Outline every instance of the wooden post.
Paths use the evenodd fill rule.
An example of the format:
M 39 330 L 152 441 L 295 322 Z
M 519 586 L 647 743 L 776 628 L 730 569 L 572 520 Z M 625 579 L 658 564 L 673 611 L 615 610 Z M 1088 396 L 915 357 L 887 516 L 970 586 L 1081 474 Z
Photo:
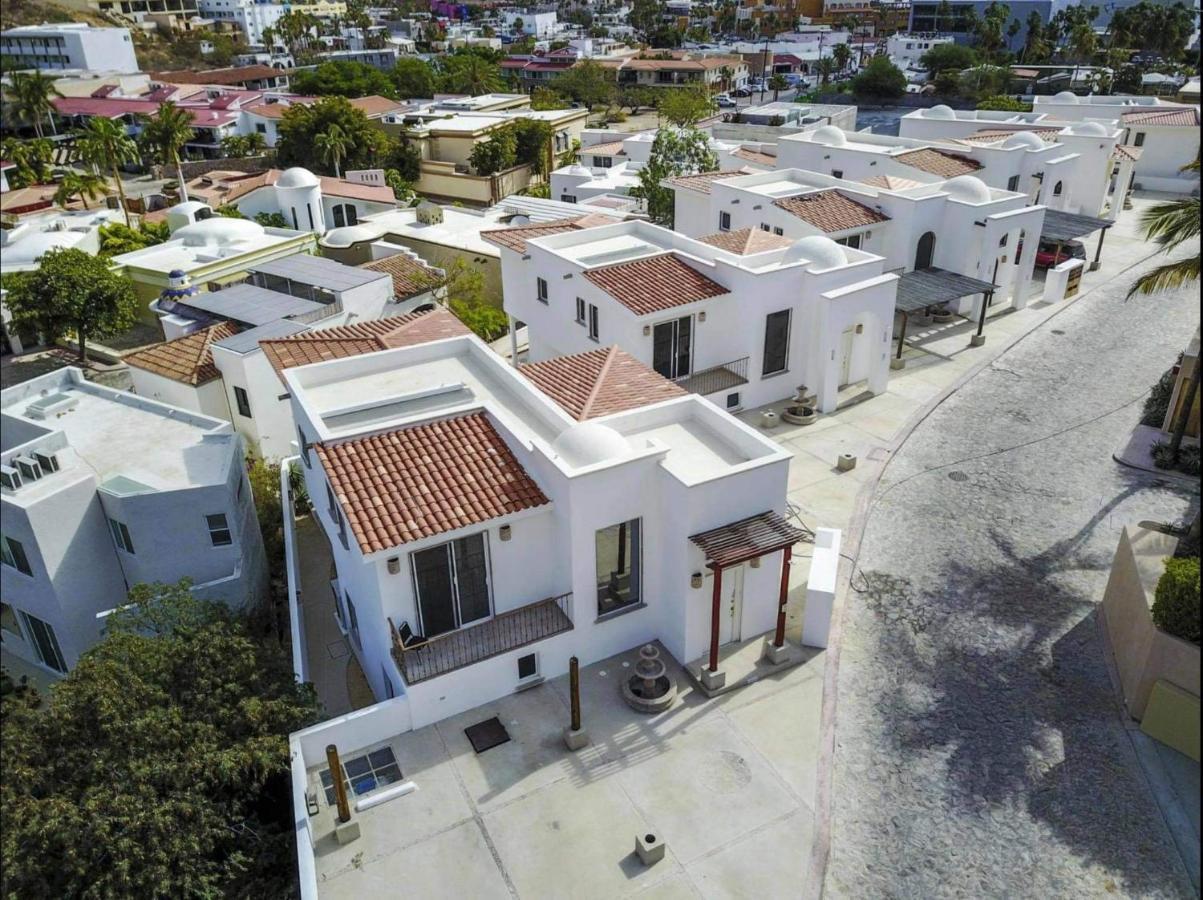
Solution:
M 900 310 L 899 312 L 902 318 L 902 322 L 896 359 L 902 359 L 905 342 L 906 333 L 909 316 L 907 312 Z
M 335 792 L 339 823 L 347 823 L 351 818 L 344 777 L 336 746 L 332 744 L 327 746 L 326 753 Z
M 722 568 L 717 566 L 714 569 L 714 579 L 712 599 L 712 610 L 711 637 L 709 653 L 709 663 L 708 667 L 711 672 L 717 672 L 719 660 L 719 621 L 721 602 Z
M 792 547 L 785 547 L 783 551 L 782 570 L 781 576 L 778 613 L 774 641 L 774 647 L 780 648 L 784 645 L 786 620 L 786 611 L 788 599 L 788 584 L 791 565 Z
M 579 661 L 574 655 L 569 662 L 570 690 L 571 720 L 571 729 L 578 732 L 581 728 Z

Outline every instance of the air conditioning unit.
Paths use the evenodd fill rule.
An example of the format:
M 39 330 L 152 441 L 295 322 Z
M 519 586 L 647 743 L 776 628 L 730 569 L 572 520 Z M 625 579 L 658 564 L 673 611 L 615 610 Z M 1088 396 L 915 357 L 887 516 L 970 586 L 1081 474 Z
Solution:
M 26 456 L 17 456 L 13 460 L 23 480 L 35 481 L 40 479 L 43 475 L 42 469 L 37 461 L 30 457 Z
M 30 455 L 38 462 L 44 475 L 59 471 L 59 463 L 55 454 L 38 451 L 34 451 Z
M 18 490 L 22 485 L 21 476 L 15 468 L 7 465 L 0 465 L 0 485 L 9 490 Z

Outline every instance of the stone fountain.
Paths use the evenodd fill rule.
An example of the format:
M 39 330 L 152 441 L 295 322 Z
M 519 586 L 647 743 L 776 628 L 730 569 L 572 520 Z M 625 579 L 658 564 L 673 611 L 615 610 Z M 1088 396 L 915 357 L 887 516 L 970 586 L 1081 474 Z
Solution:
M 664 711 L 672 705 L 676 695 L 676 685 L 666 666 L 660 659 L 659 650 L 651 643 L 640 648 L 638 661 L 635 665 L 635 673 L 623 682 L 621 687 L 624 700 L 630 707 L 639 712 L 649 714 Z

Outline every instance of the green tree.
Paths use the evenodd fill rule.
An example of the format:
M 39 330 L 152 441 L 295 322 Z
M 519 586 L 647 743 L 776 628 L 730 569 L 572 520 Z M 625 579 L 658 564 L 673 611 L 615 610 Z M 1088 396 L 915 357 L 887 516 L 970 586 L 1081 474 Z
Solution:
M 53 143 L 47 139 L 22 140 L 11 136 L 5 138 L 0 146 L 0 158 L 15 164 L 16 168 L 8 177 L 11 186 L 16 188 L 49 182 L 52 178 L 52 165 L 54 153 Z
M 119 223 L 112 223 L 101 226 L 98 233 L 100 245 L 99 252 L 101 257 L 108 258 L 131 252 L 164 242 L 170 238 L 170 231 L 167 223 L 143 222 L 135 228 Z
M 89 119 L 86 125 L 77 135 L 75 150 L 81 160 L 91 166 L 95 172 L 107 170 L 111 176 L 118 191 L 120 205 L 127 225 L 131 223 L 119 169 L 123 165 L 137 161 L 139 157 L 137 145 L 126 133 L 124 126 L 120 121 L 94 116 Z
M 650 39 L 656 29 L 660 26 L 664 9 L 663 0 L 633 0 L 627 20 L 628 24 L 635 29 L 642 40 L 648 43 L 654 43 Z
M 710 115 L 714 108 L 714 101 L 704 87 L 689 86 L 669 89 L 660 89 L 658 110 L 660 117 L 679 128 L 690 128 L 702 119 Z
M 965 96 L 971 96 L 978 99 L 984 99 L 1001 95 L 1005 93 L 1009 85 L 1010 79 L 1010 68 L 988 65 L 979 65 L 965 72 L 961 78 L 961 93 Z
M 569 97 L 589 108 L 601 105 L 607 105 L 613 101 L 616 86 L 614 75 L 592 59 L 585 59 L 577 63 L 555 80 L 555 91 Z
M 6 277 L 7 296 L 5 302 L 12 315 L 14 328 L 19 331 L 37 332 L 49 342 L 55 341 L 70 331 L 75 333 L 80 361 L 87 363 L 86 339 L 107 337 L 124 331 L 136 322 L 139 304 L 130 278 L 112 273 L 106 260 L 74 248 L 48 250 L 42 257 L 37 270 L 16 273 Z
M 324 132 L 317 134 L 314 140 L 315 147 L 321 160 L 332 167 L 336 178 L 341 178 L 341 162 L 345 159 L 350 148 L 350 137 L 336 124 L 332 124 Z
M 53 99 L 62 95 L 55 86 L 53 78 L 36 71 L 32 72 L 16 71 L 9 74 L 9 84 L 5 92 L 11 112 L 18 120 L 23 121 L 32 126 L 38 138 L 45 137 L 42 125 L 44 120 L 49 121 L 53 128 Z
M 789 84 L 784 75 L 776 73 L 769 77 L 767 83 L 767 87 L 773 91 L 773 101 L 776 102 L 779 97 L 780 91 L 788 88 Z M 825 57 L 820 60 L 820 63 L 824 61 L 828 62 L 828 70 L 823 79 L 823 83 L 826 83 L 830 73 L 831 60 Z
M 1036 64 L 1046 61 L 1049 57 L 1052 49 L 1046 37 L 1046 27 L 1044 21 L 1039 12 L 1033 11 L 1027 16 L 1025 42 L 1021 52 L 1021 58 L 1025 63 Z
M 514 120 L 509 127 L 513 130 L 515 138 L 515 155 L 517 164 L 529 164 L 536 175 L 545 176 L 548 172 L 552 161 L 555 127 L 549 122 L 526 118 Z
M 488 302 L 484 276 L 480 269 L 469 265 L 459 258 L 446 270 L 444 277 L 433 285 L 436 295 L 444 297 L 450 311 L 483 340 L 491 341 L 503 336 L 508 330 L 507 317 L 502 309 Z
M 658 131 L 647 162 L 638 172 L 639 184 L 630 190 L 630 195 L 644 200 L 650 220 L 671 229 L 674 223 L 674 189 L 664 186 L 663 181 L 682 175 L 716 170 L 718 162 L 707 135 L 693 128 L 678 129 L 662 127 Z
M 386 169 L 384 174 L 386 183 L 393 191 L 395 199 L 400 202 L 409 205 L 416 199 L 416 192 L 413 182 L 405 179 L 401 172 L 396 169 Z
M 1088 24 L 1079 24 L 1074 26 L 1068 37 L 1068 49 L 1075 63 L 1071 84 L 1077 81 L 1077 76 L 1080 65 L 1091 62 L 1094 54 L 1097 49 L 1097 36 L 1092 26 Z
M 254 215 L 253 220 L 258 224 L 266 227 L 286 229 L 291 227 L 284 215 L 278 212 L 261 212 Z
M 314 170 L 327 171 L 316 144 L 317 137 L 336 125 L 347 138 L 348 151 L 342 161 L 348 169 L 394 166 L 392 157 L 398 153 L 398 142 L 373 125 L 362 111 L 352 106 L 345 97 L 325 97 L 312 104 L 293 104 L 284 113 L 278 126 L 278 138 L 275 150 L 277 163 L 281 167 L 300 166 Z
M 1145 238 L 1160 245 L 1164 253 L 1168 254 L 1187 244 L 1194 243 L 1195 253 L 1159 266 L 1139 277 L 1128 292 L 1128 298 L 1137 295 L 1150 295 L 1198 283 L 1200 275 L 1200 253 L 1198 247 L 1200 235 L 1200 201 L 1197 196 L 1156 203 L 1143 211 L 1140 222 Z M 1199 389 L 1201 365 L 1196 365 L 1189 381 L 1183 404 L 1183 412 L 1175 423 L 1169 447 L 1171 464 L 1177 464 L 1189 416 Z M 1183 170 L 1199 173 L 1200 163 L 1197 159 Z
M 428 63 L 417 57 L 400 57 L 392 70 L 391 76 L 397 96 L 404 99 L 421 98 L 432 98 L 435 92 L 436 80 L 435 73 Z
M 498 65 L 476 54 L 468 53 L 459 53 L 447 57 L 444 62 L 445 72 L 442 78 L 443 90 L 449 93 L 464 94 L 475 96 L 497 92 L 502 89 L 502 79 Z
M 1188 558 L 1169 558 L 1164 561 L 1164 571 L 1158 580 L 1151 612 L 1154 623 L 1163 630 L 1182 639 L 1196 644 L 1200 644 L 1200 561 L 1198 557 Z
M 476 174 L 484 176 L 490 176 L 514 166 L 517 160 L 517 140 L 514 130 L 508 127 L 502 127 L 493 132 L 488 139 L 476 144 L 470 154 L 469 161 Z
M 832 50 L 832 56 L 840 72 L 846 71 L 852 56 L 852 52 L 848 45 L 844 43 L 839 43 L 834 46 Z
M 531 97 L 531 108 L 536 111 L 557 110 L 569 108 L 570 101 L 562 95 L 547 87 L 539 86 L 533 91 Z
M 351 98 L 379 95 L 394 99 L 398 96 L 394 79 L 378 68 L 361 62 L 339 60 L 322 63 L 312 70 L 299 70 L 291 76 L 291 90 L 303 95 L 318 96 L 336 95 Z
M 904 74 L 884 56 L 872 58 L 867 65 L 852 81 L 853 92 L 859 98 L 875 100 L 899 98 L 904 95 L 906 90 L 906 79 Z
M 970 47 L 953 43 L 944 43 L 935 45 L 920 57 L 920 65 L 925 68 L 933 79 L 940 73 L 946 71 L 952 71 L 959 72 L 972 67 L 978 63 L 978 54 Z
M 183 201 L 189 200 L 181 163 L 181 154 L 185 145 L 194 139 L 195 133 L 191 126 L 192 116 L 191 112 L 178 107 L 171 100 L 161 104 L 153 116 L 145 117 L 141 139 L 163 166 L 175 166 L 179 185 L 180 196 Z
M 107 183 L 103 177 L 92 172 L 82 172 L 68 171 L 62 178 L 58 188 L 53 197 L 53 201 L 61 206 L 66 207 L 74 197 L 78 197 L 85 210 L 89 209 L 88 200 L 94 200 L 105 195 L 107 188 Z
M 36 897 L 283 897 L 292 894 L 295 868 L 288 734 L 317 720 L 317 706 L 311 687 L 297 685 L 284 649 L 253 634 L 246 620 L 220 605 L 194 599 L 186 581 L 175 585 L 137 585 L 129 593 L 128 605 L 108 617 L 105 636 L 53 690 L 40 709 L 15 690 L 1 697 L 6 772 L 0 789 L 7 820 L 0 842 L 6 895 Z
M 988 96 L 977 103 L 976 109 L 983 110 L 1022 112 L 1029 112 L 1033 109 L 1031 104 L 1016 100 L 1012 97 L 1003 95 Z

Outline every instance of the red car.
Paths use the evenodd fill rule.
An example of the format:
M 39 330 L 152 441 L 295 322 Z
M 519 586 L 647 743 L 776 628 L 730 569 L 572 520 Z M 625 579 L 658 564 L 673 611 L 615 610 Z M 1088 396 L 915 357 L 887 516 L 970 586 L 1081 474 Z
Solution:
M 1072 259 L 1086 259 L 1085 247 L 1078 241 L 1070 241 L 1061 245 L 1060 253 L 1057 253 L 1057 247 L 1056 242 L 1040 241 L 1037 247 L 1035 261 L 1036 268 L 1047 269 Z M 1023 244 L 1019 244 L 1017 254 L 1022 257 Z

